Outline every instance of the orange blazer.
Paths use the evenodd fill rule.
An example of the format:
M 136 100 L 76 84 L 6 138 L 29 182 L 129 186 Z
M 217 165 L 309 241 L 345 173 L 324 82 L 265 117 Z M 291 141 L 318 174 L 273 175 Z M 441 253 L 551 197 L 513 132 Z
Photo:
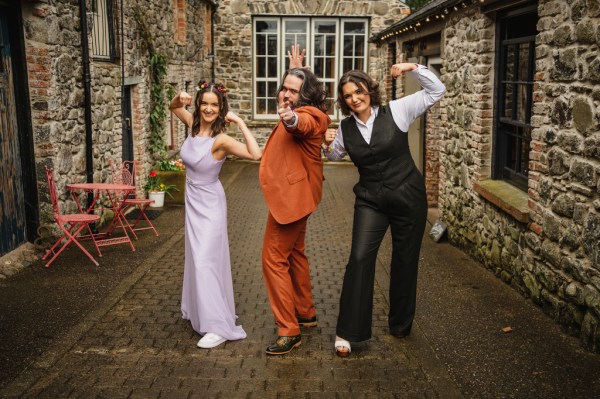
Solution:
M 330 117 L 317 108 L 310 106 L 303 106 L 294 110 L 298 118 L 298 122 L 296 128 L 288 128 L 280 120 L 272 131 L 264 149 L 259 171 L 259 179 L 266 202 L 270 212 L 278 223 L 287 224 L 296 221 L 313 212 L 316 208 L 322 197 L 323 165 L 321 154 L 321 145 L 324 134 L 330 122 Z

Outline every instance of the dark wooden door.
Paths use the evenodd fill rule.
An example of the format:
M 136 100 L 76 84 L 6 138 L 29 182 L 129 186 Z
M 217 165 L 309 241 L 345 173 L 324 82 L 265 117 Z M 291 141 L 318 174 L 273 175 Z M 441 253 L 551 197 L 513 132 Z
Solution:
M 26 241 L 26 222 L 24 200 L 23 180 L 21 170 L 21 164 L 15 100 L 15 95 L 11 65 L 11 55 L 6 14 L 0 8 L 0 255 L 7 253 Z
M 124 89 L 124 115 L 123 115 L 125 122 L 122 133 L 122 161 L 133 161 L 134 159 L 133 137 L 132 124 L 131 92 L 131 87 L 127 85 Z

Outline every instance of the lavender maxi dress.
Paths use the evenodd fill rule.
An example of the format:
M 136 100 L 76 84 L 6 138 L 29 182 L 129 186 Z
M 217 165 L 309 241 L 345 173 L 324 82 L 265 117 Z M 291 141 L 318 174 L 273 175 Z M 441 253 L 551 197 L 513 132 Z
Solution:
M 200 334 L 215 333 L 229 340 L 245 339 L 246 334 L 241 326 L 236 325 L 236 319 L 227 228 L 227 210 L 225 194 L 222 184 L 218 179 L 224 160 L 218 161 L 213 158 L 211 151 L 215 138 L 197 137 L 188 136 L 181 148 L 180 155 L 186 166 L 185 215 L 185 261 L 181 308 L 183 318 L 189 320 L 194 330 Z

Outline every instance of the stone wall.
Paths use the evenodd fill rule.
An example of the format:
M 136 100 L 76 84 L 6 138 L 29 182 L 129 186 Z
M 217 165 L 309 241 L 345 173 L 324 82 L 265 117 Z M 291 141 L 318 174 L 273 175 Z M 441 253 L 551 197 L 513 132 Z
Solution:
M 533 127 L 529 169 L 529 199 L 530 223 L 521 223 L 478 195 L 473 188 L 475 182 L 490 176 L 491 172 L 493 120 L 495 21 L 481 13 L 478 7 L 471 7 L 461 12 L 453 13 L 445 28 L 443 80 L 446 86 L 447 127 L 440 147 L 442 163 L 440 182 L 440 199 L 441 217 L 449 226 L 449 238 L 480 261 L 502 279 L 540 306 L 571 333 L 578 336 L 588 349 L 600 351 L 600 51 L 600 4 L 594 0 L 539 0 L 538 5 L 538 36 L 536 42 L 536 69 L 532 123 Z
M 253 66 L 252 53 L 252 15 L 347 16 L 370 17 L 370 29 L 369 36 L 396 21 L 406 12 L 407 8 L 401 1 L 333 0 L 318 0 L 312 1 L 290 0 L 276 2 L 268 0 L 253 1 L 249 0 L 224 0 L 219 2 L 215 27 L 216 55 L 216 80 L 223 82 L 230 88 L 230 105 L 233 111 L 239 113 L 247 122 L 252 131 L 257 135 L 260 144 L 264 143 L 274 125 L 274 121 L 252 121 L 252 70 Z M 383 79 L 383 75 L 388 69 L 386 53 L 371 43 L 369 49 L 368 71 L 374 78 Z
M 83 70 L 79 7 L 79 3 L 71 0 L 22 1 L 23 22 L 36 160 L 40 196 L 41 224 L 49 222 L 51 214 L 43 165 L 54 167 L 62 210 L 75 211 L 75 206 L 64 190 L 65 183 L 85 181 L 86 167 Z M 141 3 L 130 0 L 124 0 L 124 37 L 125 78 L 135 80 L 132 89 L 132 105 L 135 158 L 141 162 L 138 183 L 139 189 L 143 185 L 149 166 L 149 156 L 147 147 L 149 131 L 149 62 L 148 51 L 140 37 L 140 31 L 132 16 L 134 6 L 138 4 L 143 7 L 143 14 L 150 31 L 155 51 L 166 54 L 169 62 L 167 82 L 175 83 L 176 90 L 184 90 L 186 81 L 196 81 L 209 74 L 211 63 L 206 41 L 209 30 L 211 3 L 205 0 L 152 0 Z M 121 71 L 120 1 L 114 1 L 114 30 L 116 34 L 116 59 L 112 61 L 101 61 L 91 57 L 90 67 L 92 107 L 93 177 L 94 182 L 110 181 L 109 160 L 120 161 L 122 148 Z M 92 55 L 92 33 L 91 1 L 87 2 L 90 55 Z M 179 123 L 174 145 L 178 149 L 184 139 L 184 130 Z M 169 132 L 168 122 L 165 126 L 165 135 Z

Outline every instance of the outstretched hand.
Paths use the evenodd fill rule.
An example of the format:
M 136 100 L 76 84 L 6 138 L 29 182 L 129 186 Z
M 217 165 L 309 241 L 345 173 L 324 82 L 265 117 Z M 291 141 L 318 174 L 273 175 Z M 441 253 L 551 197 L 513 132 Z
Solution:
M 300 52 L 300 44 L 295 44 L 291 46 L 291 51 L 287 51 L 289 62 L 290 60 L 289 69 L 295 68 L 299 68 L 310 69 L 309 65 L 303 66 L 306 55 L 306 49 L 302 49 Z
M 291 123 L 293 121 L 294 117 L 294 113 L 290 103 L 288 101 L 284 101 L 279 104 L 278 113 L 280 117 L 283 121 L 287 123 Z

